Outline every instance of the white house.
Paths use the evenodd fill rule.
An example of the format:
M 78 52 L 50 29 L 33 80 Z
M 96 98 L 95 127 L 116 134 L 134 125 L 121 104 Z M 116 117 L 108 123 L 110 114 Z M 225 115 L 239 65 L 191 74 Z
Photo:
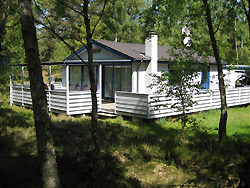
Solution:
M 152 80 L 151 74 L 159 74 L 163 71 L 167 71 L 169 68 L 168 60 L 170 57 L 167 51 L 171 48 L 167 46 L 158 46 L 158 38 L 156 34 L 152 32 L 149 38 L 145 40 L 145 44 L 134 44 L 100 40 L 93 40 L 95 70 L 96 76 L 96 80 L 99 80 L 98 84 L 98 88 L 104 100 L 114 100 L 116 90 L 117 91 L 123 91 L 137 93 L 153 93 L 153 90 L 148 87 Z M 73 54 L 64 60 L 69 65 L 70 77 L 69 75 L 70 90 L 89 90 L 89 81 L 87 71 L 87 66 L 82 63 L 76 55 Z M 207 78 L 203 86 L 206 89 L 210 89 L 210 75 L 214 75 L 217 71 L 214 57 L 207 57 L 208 62 L 206 66 L 208 66 L 206 71 L 200 72 L 200 75 L 197 81 L 201 81 L 204 77 Z M 86 63 L 87 61 L 87 49 L 84 47 L 76 51 Z M 66 67 L 63 68 L 63 85 L 65 88 L 66 80 Z M 200 57 L 196 54 L 197 58 Z
M 159 74 L 163 71 L 169 71 L 169 64 L 168 60 L 171 56 L 167 52 L 171 47 L 158 45 L 158 38 L 156 33 L 151 32 L 149 38 L 145 39 L 145 44 L 136 44 L 99 40 L 93 40 L 94 64 L 98 101 L 98 108 L 101 113 L 107 101 L 114 103 L 114 113 L 124 115 L 140 117 L 149 119 L 170 116 L 180 113 L 170 107 L 175 99 L 170 99 L 166 96 L 162 95 L 160 99 L 161 104 L 165 104 L 164 107 L 158 108 L 155 99 L 160 97 L 154 93 L 154 89 L 150 89 L 148 86 L 152 81 L 150 74 Z M 67 115 L 85 114 L 91 112 L 91 104 L 90 86 L 87 65 L 88 59 L 86 47 L 83 47 L 76 52 L 84 61 L 83 63 L 74 53 L 57 65 L 62 66 L 62 83 L 53 84 L 57 87 L 52 91 L 52 84 L 50 80 L 47 92 L 48 107 L 51 112 L 66 112 Z M 200 94 L 194 94 L 194 100 L 198 103 L 188 111 L 193 112 L 212 109 L 220 107 L 220 97 L 218 89 L 218 82 L 215 58 L 211 57 L 207 57 L 205 67 L 199 74 L 195 81 L 205 80 L 202 88 L 213 90 L 213 92 Z M 11 81 L 10 93 L 11 105 L 14 104 L 25 106 L 32 106 L 29 85 L 13 85 Z M 229 89 L 227 93 L 228 101 L 228 106 L 233 106 L 243 104 L 250 103 L 250 87 Z M 228 84 L 228 88 L 235 88 L 235 78 Z M 202 63 L 202 58 L 196 52 L 193 56 Z M 53 64 L 47 63 L 50 67 Z

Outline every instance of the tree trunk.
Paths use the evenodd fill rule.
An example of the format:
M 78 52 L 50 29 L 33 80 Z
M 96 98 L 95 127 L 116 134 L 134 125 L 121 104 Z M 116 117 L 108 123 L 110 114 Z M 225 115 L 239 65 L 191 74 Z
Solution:
M 56 160 L 55 151 L 53 144 L 52 136 L 50 131 L 51 121 L 48 112 L 45 90 L 42 74 L 41 62 L 39 56 L 38 45 L 36 35 L 36 29 L 34 25 L 33 15 L 32 10 L 31 0 L 18 0 L 22 27 L 22 33 L 24 41 L 24 45 L 26 57 L 26 60 L 28 68 L 30 81 L 31 95 L 32 99 L 34 116 L 36 132 L 38 153 L 40 158 L 42 175 L 43 183 L 43 188 L 56 188 L 60 187 L 59 179 Z
M 7 18 L 7 0 L 0 0 L 0 53 L 3 49 L 2 44 L 4 37 L 5 33 L 5 29 Z
M 212 44 L 213 50 L 217 65 L 218 72 L 219 86 L 221 101 L 221 113 L 219 127 L 219 140 L 221 141 L 222 138 L 226 137 L 226 133 L 227 115 L 227 111 L 226 94 L 224 82 L 224 77 L 223 73 L 221 60 L 220 55 L 218 50 L 216 41 L 213 28 L 212 23 L 211 15 L 209 6 L 207 2 L 207 0 L 203 0 L 203 2 L 206 12 L 206 17 L 209 30 L 210 37 Z
M 89 2 L 88 0 L 84 0 L 84 7 L 83 11 L 85 24 L 87 36 L 86 40 L 87 40 L 88 63 L 88 69 L 91 87 L 92 108 L 91 117 L 91 128 L 92 140 L 95 147 L 95 156 L 93 156 L 94 163 L 94 169 L 92 170 L 98 171 L 99 165 L 99 159 L 100 147 L 98 139 L 98 117 L 97 110 L 98 108 L 97 103 L 96 88 L 96 84 L 94 72 L 93 67 L 93 48 L 91 40 L 92 40 L 92 35 L 90 25 L 90 20 L 88 14 L 88 6 Z
M 238 44 L 237 37 L 237 20 L 235 17 L 235 44 L 236 58 L 237 63 L 238 65 L 239 58 L 239 54 L 238 47 L 237 42 Z
M 249 11 L 250 4 L 250 0 L 247 1 L 248 5 L 248 7 L 245 6 L 245 0 L 243 0 L 241 1 L 244 11 L 244 12 L 248 21 L 249 35 L 249 40 L 250 38 L 250 9 Z
M 248 10 L 245 10 L 245 13 L 248 21 L 249 35 L 249 40 L 250 38 L 250 9 L 249 11 L 250 4 L 250 0 L 248 0 Z M 243 2 L 244 4 L 244 1 Z

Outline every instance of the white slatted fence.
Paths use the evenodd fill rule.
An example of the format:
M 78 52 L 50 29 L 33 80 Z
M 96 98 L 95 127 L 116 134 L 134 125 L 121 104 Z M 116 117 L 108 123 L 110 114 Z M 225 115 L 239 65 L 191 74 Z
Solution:
M 171 108 L 172 104 L 178 103 L 175 98 L 170 98 L 164 94 L 160 95 L 154 94 L 143 94 L 124 92 L 116 92 L 116 96 L 115 100 L 116 102 L 115 107 L 115 111 L 117 114 L 149 119 L 165 117 L 181 114 L 176 108 Z M 191 107 L 187 113 L 203 111 L 207 110 L 220 108 L 221 103 L 220 100 L 220 94 L 219 90 L 213 90 L 215 91 L 197 93 L 193 94 L 193 100 L 196 103 Z M 250 104 L 250 87 L 240 87 L 242 88 L 226 89 L 227 97 L 227 103 L 228 107 L 242 105 L 246 104 Z
M 91 91 L 70 91 L 68 97 L 68 109 L 67 106 L 67 99 L 66 90 L 61 87 L 63 86 L 59 83 L 60 84 L 55 85 L 55 90 L 48 90 L 47 89 L 46 94 L 49 112 L 62 113 L 66 113 L 67 115 L 71 115 L 84 114 L 91 113 L 92 109 Z M 11 100 L 10 104 L 14 104 L 20 106 L 32 108 L 32 103 L 31 94 L 30 90 L 29 85 L 21 86 L 23 85 L 16 85 L 12 86 L 11 84 L 10 100 Z M 101 109 L 101 97 L 99 92 L 97 92 L 98 108 L 99 109 Z

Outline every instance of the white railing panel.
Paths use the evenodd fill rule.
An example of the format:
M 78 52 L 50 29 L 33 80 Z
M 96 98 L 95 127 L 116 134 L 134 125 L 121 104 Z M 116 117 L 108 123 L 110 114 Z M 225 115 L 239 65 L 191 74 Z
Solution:
M 91 113 L 92 109 L 92 105 L 91 92 L 89 91 L 73 91 L 69 92 L 68 107 L 68 115 L 78 114 L 82 114 Z M 99 91 L 97 91 L 97 100 L 98 110 L 100 110 L 101 104 L 101 97 Z
M 46 93 L 48 106 L 50 111 L 63 112 L 67 111 L 66 110 L 66 91 L 64 90 L 47 90 Z M 24 85 L 25 86 L 19 85 L 12 86 L 12 100 L 14 104 L 24 106 L 32 107 L 32 101 L 29 83 Z
M 148 105 L 149 103 L 148 96 L 147 94 L 143 94 L 124 92 L 116 92 L 115 105 L 115 109 L 116 113 L 121 114 L 132 114 L 137 117 L 143 117 L 143 118 L 147 117 L 148 113 Z
M 130 116 L 141 117 L 150 119 L 155 118 L 165 117 L 179 114 L 182 112 L 178 112 L 176 108 L 170 108 L 177 101 L 174 99 L 168 98 L 166 94 L 161 95 L 153 94 L 140 94 L 124 92 L 116 92 L 116 111 L 118 114 Z M 197 93 L 193 94 L 193 99 L 196 103 L 191 107 L 187 113 L 203 111 L 212 109 L 221 108 L 221 103 L 220 94 L 219 90 L 213 90 L 215 91 Z M 226 89 L 227 104 L 230 108 L 230 106 L 234 106 L 246 104 L 250 104 L 250 87 L 244 87 L 242 88 Z M 144 113 L 147 112 L 147 114 Z

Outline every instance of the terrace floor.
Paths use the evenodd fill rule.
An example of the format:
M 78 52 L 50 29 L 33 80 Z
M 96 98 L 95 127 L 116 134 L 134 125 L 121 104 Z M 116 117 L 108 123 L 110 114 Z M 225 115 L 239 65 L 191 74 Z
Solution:
M 115 114 L 115 103 L 111 102 L 102 101 L 102 105 L 101 112 L 98 113 L 99 117 L 109 118 L 113 118 L 117 117 L 117 114 Z
M 104 101 L 103 100 L 102 105 L 101 111 L 105 112 L 114 113 L 115 111 L 115 103 L 111 102 L 108 102 Z

